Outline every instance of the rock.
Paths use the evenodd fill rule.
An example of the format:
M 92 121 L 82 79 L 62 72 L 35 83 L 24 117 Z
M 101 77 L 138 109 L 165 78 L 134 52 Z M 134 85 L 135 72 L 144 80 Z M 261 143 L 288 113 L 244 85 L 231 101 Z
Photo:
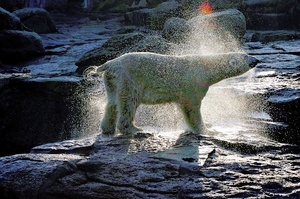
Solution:
M 247 15 L 248 20 L 250 17 L 251 20 L 249 20 L 247 25 L 249 29 L 262 30 L 274 30 L 289 29 L 293 29 L 292 21 L 290 15 L 287 13 L 252 13 Z
M 207 53 L 219 53 L 239 51 L 241 50 L 241 45 L 243 41 L 243 37 L 246 31 L 246 21 L 244 15 L 239 11 L 234 9 L 230 9 L 225 11 L 219 12 L 215 12 L 211 14 L 205 15 L 199 15 L 196 17 L 194 17 L 187 21 L 188 30 L 185 32 L 189 33 L 185 35 L 185 40 L 183 40 L 177 49 L 173 49 L 175 54 L 184 54 Z
M 68 0 L 45 0 L 45 4 L 40 7 L 43 8 L 47 10 L 48 11 L 58 10 L 61 11 L 67 10 L 68 6 Z
M 268 13 L 277 13 L 288 12 L 295 3 L 297 1 L 293 0 L 281 0 L 277 1 L 267 0 L 257 1 L 259 0 L 245 0 L 246 7 L 247 11 L 251 12 Z
M 219 11 L 229 9 L 236 9 L 243 10 L 243 9 L 245 5 L 245 1 L 243 0 L 212 0 L 208 2 L 212 3 L 211 4 L 213 8 L 213 10 Z
M 39 1 L 31 0 L 23 0 L 22 2 L 23 4 L 21 8 L 41 8 L 45 9 L 49 11 L 57 10 L 59 11 L 63 11 L 67 10 L 68 6 L 68 0 L 37 0 Z M 74 1 L 71 1 L 70 3 L 70 7 L 73 6 L 74 6 Z M 82 5 L 82 2 L 81 3 Z
M 126 52 L 126 49 L 139 41 L 144 38 L 144 35 L 140 33 L 127 33 L 129 34 L 124 34 L 116 35 L 111 38 L 99 48 L 96 48 L 84 54 L 76 63 L 77 67 L 79 68 L 75 71 L 81 74 L 84 70 L 86 67 L 93 65 L 100 65 L 111 59 L 112 59 Z
M 18 6 L 19 2 L 19 0 L 5 0 L 7 1 L 2 0 L 1 2 L 0 0 L 0 8 L 2 8 L 9 11 L 14 11 L 14 9 Z M 1 19 L 0 21 L 2 21 Z
M 4 63 L 11 63 L 29 59 L 35 57 L 40 56 L 45 54 L 45 51 L 40 37 L 36 33 L 24 31 L 12 30 L 6 30 L 4 31 L 0 31 L 0 41 L 1 45 L 0 50 L 0 60 Z M 15 58 L 18 57 L 18 59 Z
M 155 7 L 161 3 L 165 1 L 168 1 L 166 0 L 128 0 L 127 2 L 127 6 L 128 5 L 130 10 L 145 8 L 151 8 Z
M 0 158 L 0 194 L 3 199 L 10 198 L 54 198 L 95 198 L 99 199 L 120 198 L 164 198 L 168 199 L 177 198 L 197 198 L 201 197 L 210 198 L 224 197 L 229 198 L 238 196 L 243 198 L 252 197 L 262 197 L 266 194 L 278 197 L 282 197 L 282 190 L 291 190 L 283 192 L 285 197 L 295 198 L 299 195 L 300 190 L 297 184 L 300 178 L 299 172 L 289 172 L 298 169 L 298 163 L 297 148 L 287 145 L 276 144 L 262 153 L 249 155 L 234 152 L 220 147 L 210 137 L 204 137 L 196 143 L 189 145 L 174 146 L 176 139 L 166 136 L 151 134 L 149 136 L 132 138 L 122 136 L 114 137 L 97 136 L 94 142 L 94 147 L 90 148 L 90 153 L 78 155 L 74 148 L 90 146 L 89 139 L 71 140 L 67 142 L 50 144 L 40 147 L 44 152 L 40 150 L 35 153 L 10 156 Z M 140 147 L 140 151 L 130 150 Z M 266 147 L 270 143 L 265 143 Z
M 145 26 L 149 27 L 149 21 L 151 12 L 153 12 L 153 10 L 148 8 L 144 8 L 146 9 L 141 9 L 131 12 L 127 12 L 124 16 L 126 24 L 140 26 Z
M 80 78 L 73 77 L 40 78 L 36 77 L 30 78 L 28 74 L 19 74 L 19 76 L 0 79 L 1 84 L 0 95 L 0 130 L 2 139 L 0 140 L 1 148 L 0 154 L 3 155 L 28 151 L 33 147 L 43 143 L 55 142 L 56 141 L 79 137 L 97 132 L 101 113 L 98 108 L 90 109 L 89 99 L 94 97 L 88 93 L 86 95 L 84 87 L 80 82 Z
M 86 9 L 98 12 L 119 12 L 123 13 L 127 11 L 128 5 L 125 3 L 128 1 L 124 0 L 118 0 L 120 1 L 114 0 L 92 0 L 94 1 L 89 1 L 89 5 L 86 8 Z
M 51 184 L 62 176 L 70 174 L 75 172 L 76 168 L 75 163 L 82 159 L 82 157 L 75 155 L 70 155 L 62 154 L 54 155 L 46 154 L 42 155 L 36 154 L 25 154 L 23 155 L 18 155 L 7 157 L 2 158 L 0 165 L 1 171 L 0 170 L 1 180 L 1 189 L 0 194 L 2 198 L 7 198 L 11 197 L 16 198 L 39 198 L 40 196 L 39 189 L 43 190 L 48 187 L 48 184 Z M 14 178 L 22 179 L 17 182 Z M 11 190 L 16 190 L 13 194 Z
M 246 8 L 244 12 L 247 19 L 247 25 L 249 29 L 262 30 L 268 30 L 289 29 L 293 29 L 293 24 L 291 13 L 292 8 L 296 5 L 296 0 L 290 0 L 286 1 L 282 0 L 278 1 L 264 0 L 266 1 L 245 0 Z
M 159 111 L 155 110 L 146 112 L 148 117 L 143 117 L 146 126 L 151 123 L 152 127 L 145 128 L 145 132 L 134 135 L 130 138 L 124 136 L 108 137 L 100 135 L 78 140 L 70 140 L 35 147 L 30 154 L 15 155 L 0 158 L 0 198 L 141 198 L 269 198 L 300 198 L 299 148 L 299 54 L 299 40 L 295 39 L 288 41 L 271 41 L 277 38 L 286 38 L 299 33 L 292 31 L 267 31 L 251 32 L 250 35 L 260 35 L 270 39 L 268 42 L 264 41 L 247 42 L 244 47 L 246 51 L 259 59 L 261 63 L 246 75 L 226 80 L 210 88 L 208 94 L 203 102 L 203 115 L 209 130 L 201 135 L 194 135 L 170 128 L 178 124 L 177 114 L 173 114 L 175 106 Z M 34 61 L 38 70 L 28 73 L 0 74 L 0 117 L 1 151 L 8 144 L 15 149 L 23 148 L 10 142 L 17 139 L 30 144 L 44 136 L 57 136 L 63 131 L 76 136 L 77 130 L 67 125 L 76 123 L 72 120 L 82 116 L 87 119 L 80 124 L 85 134 L 90 133 L 99 133 L 98 126 L 101 115 L 98 106 L 105 103 L 102 91 L 89 88 L 82 88 L 87 93 L 82 93 L 80 79 L 72 76 L 62 77 L 57 72 L 58 77 L 53 77 L 51 67 L 59 61 L 66 58 L 66 54 L 80 57 L 85 50 L 94 47 L 110 36 L 105 28 L 98 32 L 100 26 L 82 26 L 73 28 L 68 24 L 61 28 L 63 34 L 48 34 L 44 36 L 48 50 L 63 52 L 58 55 L 46 57 L 42 60 Z M 132 48 L 139 43 L 142 49 L 157 40 L 157 46 L 164 41 L 158 34 L 150 37 L 146 36 L 127 48 Z M 163 120 L 165 116 L 174 119 L 166 130 L 160 130 L 152 120 L 153 114 L 163 115 L 155 120 Z M 14 137 L 14 132 L 17 127 L 26 129 Z M 101 27 L 116 26 L 110 22 L 101 23 Z M 93 111 L 84 116 L 85 105 Z M 76 62 L 72 59 L 64 65 L 69 66 Z M 284 144 L 277 141 L 296 143 L 297 145 Z M 106 37 L 99 43 L 99 35 Z M 83 103 L 77 96 L 89 101 Z M 28 145 L 22 153 L 30 150 Z M 49 134 L 41 135 L 43 130 Z M 54 133 L 50 133 L 50 129 L 54 129 Z M 11 149 L 10 153 L 18 152 Z M 27 133 L 35 131 L 34 135 Z M 67 120 L 66 115 L 72 118 Z
M 46 10 L 39 8 L 23 8 L 25 9 L 21 9 L 14 12 L 12 13 L 19 17 L 21 21 L 26 27 L 35 32 L 40 33 L 49 33 L 56 32 L 57 30 L 54 23 L 51 19 L 48 12 Z
M 165 22 L 168 18 L 172 17 L 176 17 L 180 16 L 181 6 L 178 2 L 174 1 L 168 1 L 160 4 L 156 7 L 151 9 L 146 8 L 131 12 L 126 13 L 125 18 L 126 22 L 129 24 L 135 25 L 146 26 L 154 30 L 162 30 Z
M 246 23 L 245 16 L 239 11 L 235 9 L 231 9 L 224 11 L 220 12 L 216 12 L 210 15 L 198 16 L 191 19 L 187 22 L 189 26 L 191 31 L 193 31 L 201 33 L 207 31 L 209 32 L 212 31 L 218 34 L 223 35 L 224 35 L 224 32 L 227 33 L 231 34 L 234 38 L 238 39 L 242 39 L 244 35 L 246 32 Z
M 258 41 L 263 43 L 267 43 L 277 41 L 287 41 L 296 40 L 300 39 L 300 32 L 296 31 L 282 30 L 276 30 L 274 31 L 256 31 L 251 34 L 250 38 L 248 38 L 248 41 L 256 42 Z
M 288 126 L 284 128 L 279 126 L 269 133 L 268 134 L 272 139 L 287 143 L 294 143 L 299 144 L 300 136 L 300 128 L 299 124 L 300 118 L 299 114 L 300 108 L 300 91 L 294 88 L 284 88 L 271 94 L 273 95 L 267 99 L 267 106 L 266 111 L 274 121 L 282 122 L 284 124 Z M 296 73 L 294 76 L 294 82 L 300 79 L 300 73 Z
M 178 2 L 174 1 L 169 1 L 160 4 L 155 8 L 154 9 L 150 16 L 150 28 L 156 30 L 162 30 L 165 22 L 168 18 L 172 17 L 176 17 L 180 16 L 181 6 Z
M 22 28 L 21 22 L 19 18 L 15 15 L 0 7 L 0 31 L 3 30 L 11 30 L 9 29 L 17 30 L 21 30 Z
M 163 38 L 159 35 L 149 35 L 151 36 L 146 36 L 145 38 L 141 40 L 137 43 L 129 47 L 127 51 L 130 52 L 151 52 L 163 54 L 167 54 L 174 44 L 170 43 Z
M 162 31 L 162 34 L 163 38 L 175 43 L 179 43 L 184 40 L 188 33 L 189 28 L 188 27 L 187 22 L 185 19 L 176 17 L 171 17 L 165 22 L 164 27 Z
M 94 65 L 101 65 L 107 61 L 112 59 L 125 53 L 134 52 L 152 52 L 164 54 L 168 53 L 175 45 L 167 41 L 159 35 L 152 35 L 144 36 L 144 34 L 138 33 L 128 33 L 126 34 L 122 34 L 114 36 L 105 43 L 100 48 L 96 48 L 88 52 L 84 55 L 76 62 L 77 68 L 76 72 L 80 74 L 89 66 Z

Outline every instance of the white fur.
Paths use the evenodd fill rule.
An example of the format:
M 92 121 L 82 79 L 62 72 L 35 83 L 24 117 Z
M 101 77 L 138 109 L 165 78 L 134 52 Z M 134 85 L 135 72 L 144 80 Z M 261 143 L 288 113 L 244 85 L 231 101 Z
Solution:
M 202 121 L 200 111 L 201 102 L 208 90 L 209 86 L 223 79 L 241 74 L 250 69 L 247 60 L 248 56 L 244 53 L 231 53 L 212 55 L 202 55 L 204 56 L 195 55 L 177 56 L 163 55 L 152 53 L 128 53 L 105 63 L 99 67 L 86 69 L 85 76 L 94 73 L 99 73 L 104 71 L 104 78 L 108 99 L 104 116 L 101 125 L 104 134 L 111 134 L 115 132 L 116 128 L 123 134 L 130 134 L 140 130 L 134 124 L 134 119 L 137 108 L 141 104 L 154 104 L 174 102 L 178 104 L 184 114 L 186 122 L 193 132 L 199 132 L 201 129 Z

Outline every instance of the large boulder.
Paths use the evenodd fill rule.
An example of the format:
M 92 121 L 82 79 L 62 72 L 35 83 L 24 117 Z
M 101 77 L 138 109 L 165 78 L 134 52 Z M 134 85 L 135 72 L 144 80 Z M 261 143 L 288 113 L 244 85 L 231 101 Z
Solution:
M 137 43 L 131 46 L 127 49 L 127 52 L 152 52 L 157 53 L 164 54 L 168 53 L 171 48 L 172 48 L 174 44 L 171 43 L 166 40 L 160 35 L 150 35 L 141 40 Z
M 165 22 L 168 18 L 180 16 L 181 12 L 181 4 L 180 4 L 176 1 L 167 1 L 169 2 L 164 2 L 160 4 L 155 8 L 151 14 L 150 19 L 150 28 L 153 29 L 158 30 L 162 30 Z
M 22 29 L 22 27 L 20 19 L 15 15 L 0 7 L 0 32 L 1 30 L 16 29 Z
M 152 29 L 157 30 L 162 30 L 165 22 L 168 18 L 181 16 L 181 4 L 176 1 L 172 0 L 174 1 L 169 1 L 161 3 L 157 7 L 150 9 L 147 8 L 126 13 L 125 18 L 126 22 L 129 24 L 147 26 Z
M 288 12 L 296 2 L 296 0 L 280 0 L 276 1 L 270 0 L 244 0 L 247 11 L 251 12 L 270 13 L 277 13 Z
M 180 42 L 179 43 L 183 40 L 184 40 L 188 33 L 188 28 L 187 22 L 185 19 L 177 17 L 171 17 L 165 22 L 164 27 L 162 31 L 162 37 L 172 42 L 176 43 Z
M 88 5 L 84 5 L 85 8 L 91 10 L 99 12 L 122 12 L 122 13 L 127 11 L 128 5 L 125 3 L 128 1 L 124 0 L 92 0 L 91 2 L 90 0 Z
M 128 6 L 128 7 L 130 10 L 144 8 L 151 8 L 155 7 L 161 3 L 165 1 L 168 1 L 166 0 L 127 0 L 126 2 Z
M 19 4 L 19 0 L 0 0 L 0 7 L 5 9 L 9 11 L 13 11 L 18 5 Z
M 7 30 L 3 31 L 0 31 L 0 44 L 1 42 L 0 51 L 0 60 L 4 63 L 12 63 L 18 61 L 26 60 L 34 57 L 43 55 L 45 54 L 45 50 L 42 44 L 41 38 L 40 37 L 37 33 L 24 31 L 12 30 Z
M 209 38 L 209 33 L 212 31 L 217 34 L 222 35 L 228 33 L 238 39 L 242 39 L 244 35 L 246 32 L 246 20 L 244 14 L 239 11 L 235 9 L 224 10 L 226 11 L 217 12 L 207 15 L 200 15 L 191 19 L 187 22 L 189 27 L 191 31 L 195 31 L 198 33 L 203 33 L 208 32 L 208 36 Z
M 96 48 L 84 54 L 76 63 L 78 67 L 77 71 L 80 75 L 84 70 L 86 67 L 93 65 L 100 65 L 111 59 L 112 59 L 126 52 L 125 48 L 126 49 L 139 41 L 144 38 L 144 35 L 141 33 L 134 32 L 136 33 L 132 33 L 122 34 L 116 35 L 111 38 L 99 48 Z
M 188 29 L 182 32 L 186 32 L 185 39 L 181 43 L 182 45 L 176 50 L 182 54 L 205 53 L 221 53 L 233 51 L 240 51 L 243 37 L 246 32 L 246 21 L 244 15 L 239 11 L 235 9 L 230 9 L 223 11 L 219 12 L 215 12 L 211 14 L 203 15 L 199 15 L 194 17 L 187 21 L 187 25 Z
M 23 8 L 25 9 L 21 9 L 14 12 L 12 13 L 19 17 L 22 23 L 28 28 L 38 33 L 47 33 L 56 32 L 57 30 L 54 23 L 50 17 L 48 12 L 45 10 L 41 8 Z
M 68 7 L 68 0 L 46 0 L 43 6 L 41 7 L 49 11 L 56 10 L 61 10 L 59 11 L 66 10 Z
M 156 53 L 165 54 L 169 52 L 174 46 L 174 45 L 163 38 L 159 35 L 151 35 L 145 36 L 140 33 L 129 33 L 117 35 L 113 37 L 105 43 L 102 47 L 94 49 L 90 51 L 85 54 L 76 62 L 77 68 L 76 72 L 80 74 L 89 66 L 94 65 L 101 65 L 107 61 L 112 59 L 125 53 L 134 52 L 152 52 Z

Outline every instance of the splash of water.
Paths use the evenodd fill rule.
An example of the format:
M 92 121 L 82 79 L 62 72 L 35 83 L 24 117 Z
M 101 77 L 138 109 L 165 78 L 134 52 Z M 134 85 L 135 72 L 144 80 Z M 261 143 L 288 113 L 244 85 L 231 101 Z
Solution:
M 198 15 L 193 17 L 186 21 L 185 35 L 183 40 L 178 45 L 173 47 L 170 51 L 171 54 L 178 55 L 194 54 L 198 55 L 213 54 L 231 52 L 242 52 L 244 51 L 242 46 L 243 42 L 243 37 L 245 33 L 246 29 L 246 20 L 243 14 L 237 10 L 231 9 L 224 11 L 218 12 L 214 12 L 211 5 L 207 0 L 199 5 L 198 11 Z

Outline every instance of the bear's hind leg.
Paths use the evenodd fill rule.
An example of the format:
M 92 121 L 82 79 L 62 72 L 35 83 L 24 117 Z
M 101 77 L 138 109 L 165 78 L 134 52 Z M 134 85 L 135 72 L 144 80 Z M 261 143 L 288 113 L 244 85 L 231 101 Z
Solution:
M 104 77 L 104 81 L 107 94 L 107 103 L 105 109 L 105 113 L 103 118 L 101 122 L 101 127 L 103 135 L 104 134 L 113 134 L 115 133 L 117 117 L 117 113 L 116 94 L 116 86 L 115 77 L 108 73 L 105 73 Z
M 104 134 L 114 134 L 115 132 L 116 123 L 117 117 L 117 105 L 114 103 L 110 103 L 108 102 L 105 109 L 105 114 L 101 122 L 101 127 L 103 135 Z
M 142 131 L 142 129 L 137 128 L 134 124 L 134 120 L 135 114 L 139 104 L 138 101 L 138 96 L 137 92 L 132 88 L 133 83 L 129 87 L 128 82 L 124 82 L 121 87 L 120 90 L 118 98 L 119 102 L 118 103 L 118 112 L 119 114 L 117 123 L 117 127 L 119 131 L 123 134 L 128 135 L 132 134 L 138 131 Z

